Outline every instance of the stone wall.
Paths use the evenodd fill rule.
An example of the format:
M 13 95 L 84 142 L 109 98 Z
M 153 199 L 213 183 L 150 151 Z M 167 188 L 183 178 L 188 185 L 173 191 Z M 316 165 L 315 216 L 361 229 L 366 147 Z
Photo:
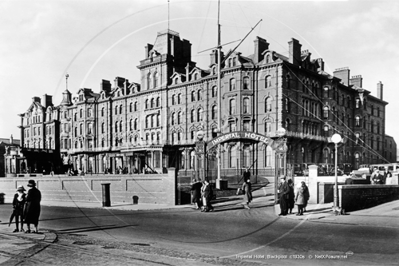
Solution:
M 176 176 L 174 168 L 169 168 L 166 174 L 119 175 L 103 175 L 69 176 L 61 175 L 37 177 L 26 177 L 4 178 L 0 178 L 0 193 L 4 193 L 5 203 L 11 203 L 17 187 L 22 184 L 25 188 L 29 179 L 33 179 L 37 184 L 37 188 L 41 191 L 43 200 L 48 201 L 60 201 L 95 202 L 102 203 L 102 184 L 106 183 L 110 183 L 110 191 L 111 207 L 113 203 L 133 203 L 133 196 L 138 196 L 138 203 L 145 203 L 175 205 L 177 203 L 176 188 Z
M 346 211 L 353 211 L 373 207 L 381 204 L 399 199 L 399 185 L 342 185 L 338 187 L 339 199 L 339 206 Z

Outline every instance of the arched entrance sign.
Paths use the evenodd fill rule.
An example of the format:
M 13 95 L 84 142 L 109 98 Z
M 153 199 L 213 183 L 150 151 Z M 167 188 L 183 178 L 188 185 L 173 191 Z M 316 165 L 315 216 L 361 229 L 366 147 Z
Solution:
M 230 132 L 219 136 L 207 142 L 206 148 L 208 152 L 209 151 L 217 145 L 221 143 L 236 139 L 248 139 L 266 144 L 270 144 L 274 141 L 268 137 L 253 132 L 241 131 L 238 131 L 234 132 Z

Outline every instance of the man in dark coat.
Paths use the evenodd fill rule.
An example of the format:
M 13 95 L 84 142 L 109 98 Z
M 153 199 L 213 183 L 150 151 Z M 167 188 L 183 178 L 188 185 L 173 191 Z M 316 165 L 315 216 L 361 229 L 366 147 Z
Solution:
M 244 208 L 249 209 L 250 209 L 249 204 L 252 200 L 253 199 L 252 194 L 252 186 L 249 178 L 245 180 L 244 181 L 244 182 L 241 189 L 243 191 L 244 199 L 244 203 L 243 201 Z
M 243 179 L 245 183 L 248 179 L 250 179 L 251 174 L 250 173 L 249 168 L 246 168 L 243 174 Z
M 281 182 L 278 191 L 279 195 L 280 209 L 281 210 L 279 216 L 283 216 L 287 215 L 288 211 L 288 205 L 289 187 L 287 183 L 286 184 L 286 179 L 284 175 L 282 178 L 281 176 Z
M 27 229 L 24 233 L 38 233 L 38 223 L 41 210 L 40 201 L 41 203 L 41 192 L 36 188 L 36 184 L 34 180 L 29 180 L 27 186 L 30 187 L 27 194 L 26 200 L 26 204 L 24 214 L 24 221 L 27 225 Z M 31 231 L 30 224 L 34 224 L 35 230 Z
M 19 232 L 19 222 L 21 226 L 21 232 L 25 231 L 24 230 L 23 225 L 23 213 L 26 200 L 26 194 L 24 193 L 25 189 L 22 185 L 17 188 L 17 192 L 14 196 L 12 204 L 13 206 L 13 211 L 12 215 L 10 219 L 10 224 L 12 221 L 13 217 L 15 217 L 15 221 L 16 229 L 12 232 Z

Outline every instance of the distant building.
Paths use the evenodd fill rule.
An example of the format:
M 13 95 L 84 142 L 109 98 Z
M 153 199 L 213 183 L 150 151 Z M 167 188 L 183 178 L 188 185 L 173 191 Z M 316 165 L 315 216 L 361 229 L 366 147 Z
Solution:
M 98 94 L 87 88 L 79 89 L 75 98 L 68 90 L 63 92 L 63 101 L 56 107 L 48 94 L 41 99 L 35 96 L 29 109 L 21 115 L 21 147 L 29 170 L 65 172 L 69 168 L 95 173 L 132 173 L 151 169 L 159 172 L 166 167 L 175 167 L 183 174 L 189 175 L 197 169 L 195 148 L 196 132 L 203 131 L 205 141 L 228 132 L 254 132 L 271 138 L 270 145 L 262 144 L 246 139 L 239 139 L 222 144 L 221 167 L 224 177 L 233 176 L 244 168 L 252 165 L 257 174 L 268 175 L 274 173 L 276 167 L 287 165 L 288 169 L 303 168 L 310 164 L 332 165 L 334 161 L 334 145 L 327 140 L 336 132 L 343 136 L 343 143 L 339 145 L 338 162 L 356 168 L 363 164 L 386 162 L 385 158 L 396 158 L 396 154 L 387 153 L 386 145 L 396 146 L 393 138 L 385 135 L 385 107 L 388 103 L 383 100 L 383 83 L 377 83 L 377 98 L 362 86 L 361 75 L 351 77 L 349 68 L 337 69 L 332 75 L 325 72 L 323 58 L 312 59 L 310 52 L 301 49 L 302 45 L 295 38 L 288 42 L 289 57 L 271 50 L 267 41 L 259 37 L 254 40 L 254 54 L 245 56 L 238 52 L 223 53 L 221 66 L 222 86 L 219 92 L 217 88 L 217 51 L 211 51 L 209 68 L 201 69 L 191 59 L 191 42 L 180 38 L 178 33 L 170 30 L 158 33 L 155 43 L 145 46 L 145 57 L 137 66 L 141 74 L 141 80 L 135 83 L 118 76 L 113 82 L 102 80 Z M 277 131 L 284 127 L 287 150 L 286 157 L 276 158 L 275 148 L 271 143 L 279 139 Z M 217 165 L 214 156 L 208 156 L 207 176 L 215 178 Z M 218 125 L 218 93 L 221 97 L 222 124 Z
M 17 152 L 20 146 L 20 140 L 15 139 L 14 140 L 12 134 L 11 137 L 7 139 L 8 138 L 0 138 L 0 177 L 5 177 L 7 172 L 11 172 L 16 173 L 17 169 L 17 162 L 16 158 Z M 6 159 L 7 155 L 12 157 L 11 161 Z

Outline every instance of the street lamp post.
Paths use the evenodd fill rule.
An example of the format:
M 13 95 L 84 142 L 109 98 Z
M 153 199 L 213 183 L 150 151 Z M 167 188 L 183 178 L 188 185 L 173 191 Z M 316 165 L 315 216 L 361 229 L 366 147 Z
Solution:
M 342 137 L 338 134 L 336 132 L 331 138 L 332 141 L 335 145 L 335 177 L 334 196 L 334 205 L 333 210 L 337 215 L 338 207 L 338 180 L 337 175 L 338 153 L 338 143 L 342 141 Z
M 278 197 L 278 182 L 280 174 L 280 165 L 279 161 L 282 157 L 284 161 L 285 160 L 287 159 L 282 156 L 285 156 L 286 150 L 286 140 L 284 137 L 286 133 L 286 130 L 283 128 L 281 128 L 276 131 L 278 138 L 275 142 L 274 148 L 275 150 L 275 203 L 277 203 Z M 283 174 L 286 175 L 286 162 L 283 162 Z

